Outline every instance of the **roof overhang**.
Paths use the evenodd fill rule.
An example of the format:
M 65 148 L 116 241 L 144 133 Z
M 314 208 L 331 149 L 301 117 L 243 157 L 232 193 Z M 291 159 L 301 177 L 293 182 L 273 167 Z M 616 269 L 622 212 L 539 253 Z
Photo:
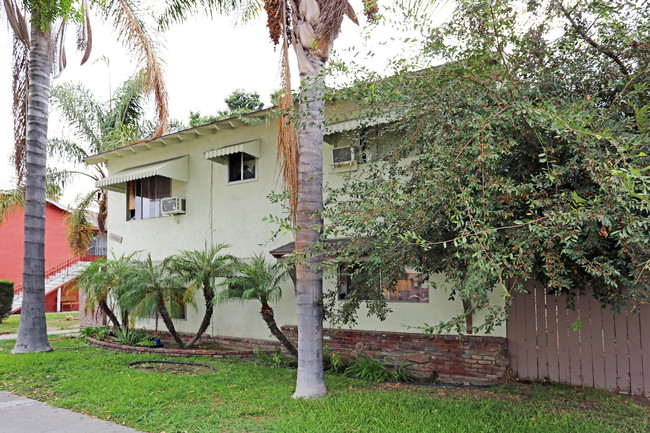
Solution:
M 222 164 L 227 164 L 227 156 L 236 153 L 242 152 L 248 154 L 257 158 L 261 158 L 261 140 L 259 139 L 210 150 L 204 153 L 206 159 Z
M 131 168 L 123 170 L 96 182 L 96 187 L 110 190 L 118 192 L 125 193 L 127 182 L 139 179 L 156 176 L 160 176 L 185 182 L 188 182 L 189 170 L 189 156 L 182 157 L 151 164 Z

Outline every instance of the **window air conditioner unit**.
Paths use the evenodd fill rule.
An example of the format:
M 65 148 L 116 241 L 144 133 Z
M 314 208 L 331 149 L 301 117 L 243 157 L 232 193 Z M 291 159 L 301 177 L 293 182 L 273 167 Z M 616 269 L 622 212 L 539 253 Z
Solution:
M 354 152 L 352 147 L 348 146 L 349 147 L 338 147 L 332 149 L 332 158 L 333 164 L 348 164 L 354 162 Z
M 171 215 L 184 214 L 186 208 L 185 204 L 185 200 L 177 197 L 170 197 L 161 199 L 161 210 L 163 214 Z

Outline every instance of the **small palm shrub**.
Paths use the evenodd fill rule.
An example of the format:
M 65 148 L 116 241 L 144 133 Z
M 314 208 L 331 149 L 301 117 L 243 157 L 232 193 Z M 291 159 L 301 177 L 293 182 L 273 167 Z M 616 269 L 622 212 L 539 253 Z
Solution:
M 329 346 L 325 346 L 323 352 L 323 362 L 326 369 L 326 373 L 332 374 L 333 373 L 343 373 L 347 367 L 341 355 L 338 353 L 332 350 Z
M 0 280 L 0 323 L 2 323 L 11 313 L 12 306 L 13 302 L 14 292 L 14 283 L 10 281 L 6 280 Z

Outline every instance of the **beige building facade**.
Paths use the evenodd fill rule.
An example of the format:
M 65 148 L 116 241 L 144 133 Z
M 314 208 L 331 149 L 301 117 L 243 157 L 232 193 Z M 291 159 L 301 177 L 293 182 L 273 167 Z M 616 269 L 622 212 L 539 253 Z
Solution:
M 265 253 L 270 260 L 275 260 L 269 252 L 294 240 L 292 234 L 278 234 L 276 224 L 264 220 L 271 215 L 283 216 L 283 208 L 269 200 L 268 194 L 283 192 L 277 157 L 276 120 L 271 117 L 272 110 L 264 110 L 239 119 L 226 119 L 175 133 L 160 138 L 90 157 L 88 163 L 106 163 L 109 175 L 97 185 L 109 190 L 108 237 L 109 257 L 138 251 L 151 254 L 154 260 L 161 260 L 182 250 L 203 249 L 207 244 L 224 243 L 231 245 L 227 252 L 243 259 L 256 253 Z M 406 287 L 401 300 L 397 294 L 390 303 L 391 312 L 383 322 L 360 311 L 356 329 L 380 331 L 418 332 L 408 328 L 440 323 L 463 311 L 459 300 L 449 302 L 443 276 L 433 276 L 439 284 L 437 290 L 429 289 L 426 282 Z M 350 106 L 340 104 L 329 108 L 326 116 L 329 120 L 323 150 L 325 183 L 336 186 L 349 171 L 363 170 L 364 164 L 355 162 L 335 164 L 333 158 L 348 158 L 345 148 L 359 141 L 359 125 Z M 231 302 L 218 305 L 207 333 L 214 336 L 266 339 L 273 339 L 259 314 L 260 304 L 252 301 L 248 303 Z M 296 325 L 295 299 L 291 279 L 284 281 L 282 300 L 273 306 L 278 325 Z M 178 331 L 192 333 L 197 330 L 203 314 L 202 300 L 197 300 L 197 309 L 188 306 L 186 318 L 174 320 Z M 345 290 L 333 269 L 324 276 L 324 290 Z M 166 197 L 166 204 L 173 214 L 164 216 L 159 209 Z M 492 335 L 505 337 L 505 327 L 498 327 Z M 153 329 L 154 321 L 143 321 L 137 325 Z M 494 293 L 494 302 L 498 303 L 502 294 Z M 475 325 L 482 323 L 479 315 L 473 319 Z

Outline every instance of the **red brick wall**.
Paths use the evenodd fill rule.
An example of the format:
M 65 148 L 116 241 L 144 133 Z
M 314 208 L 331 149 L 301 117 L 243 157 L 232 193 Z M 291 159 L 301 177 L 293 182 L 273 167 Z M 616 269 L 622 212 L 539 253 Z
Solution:
M 393 364 L 399 364 L 406 361 L 411 363 L 410 369 L 418 378 L 425 379 L 438 377 L 442 380 L 457 381 L 466 378 L 492 381 L 504 378 L 508 364 L 506 339 L 501 337 L 470 336 L 432 335 L 425 336 L 420 334 L 355 330 L 344 330 L 324 329 L 324 345 L 341 354 L 349 357 L 360 352 L 379 357 Z M 282 326 L 282 331 L 295 343 L 297 339 L 297 326 Z

